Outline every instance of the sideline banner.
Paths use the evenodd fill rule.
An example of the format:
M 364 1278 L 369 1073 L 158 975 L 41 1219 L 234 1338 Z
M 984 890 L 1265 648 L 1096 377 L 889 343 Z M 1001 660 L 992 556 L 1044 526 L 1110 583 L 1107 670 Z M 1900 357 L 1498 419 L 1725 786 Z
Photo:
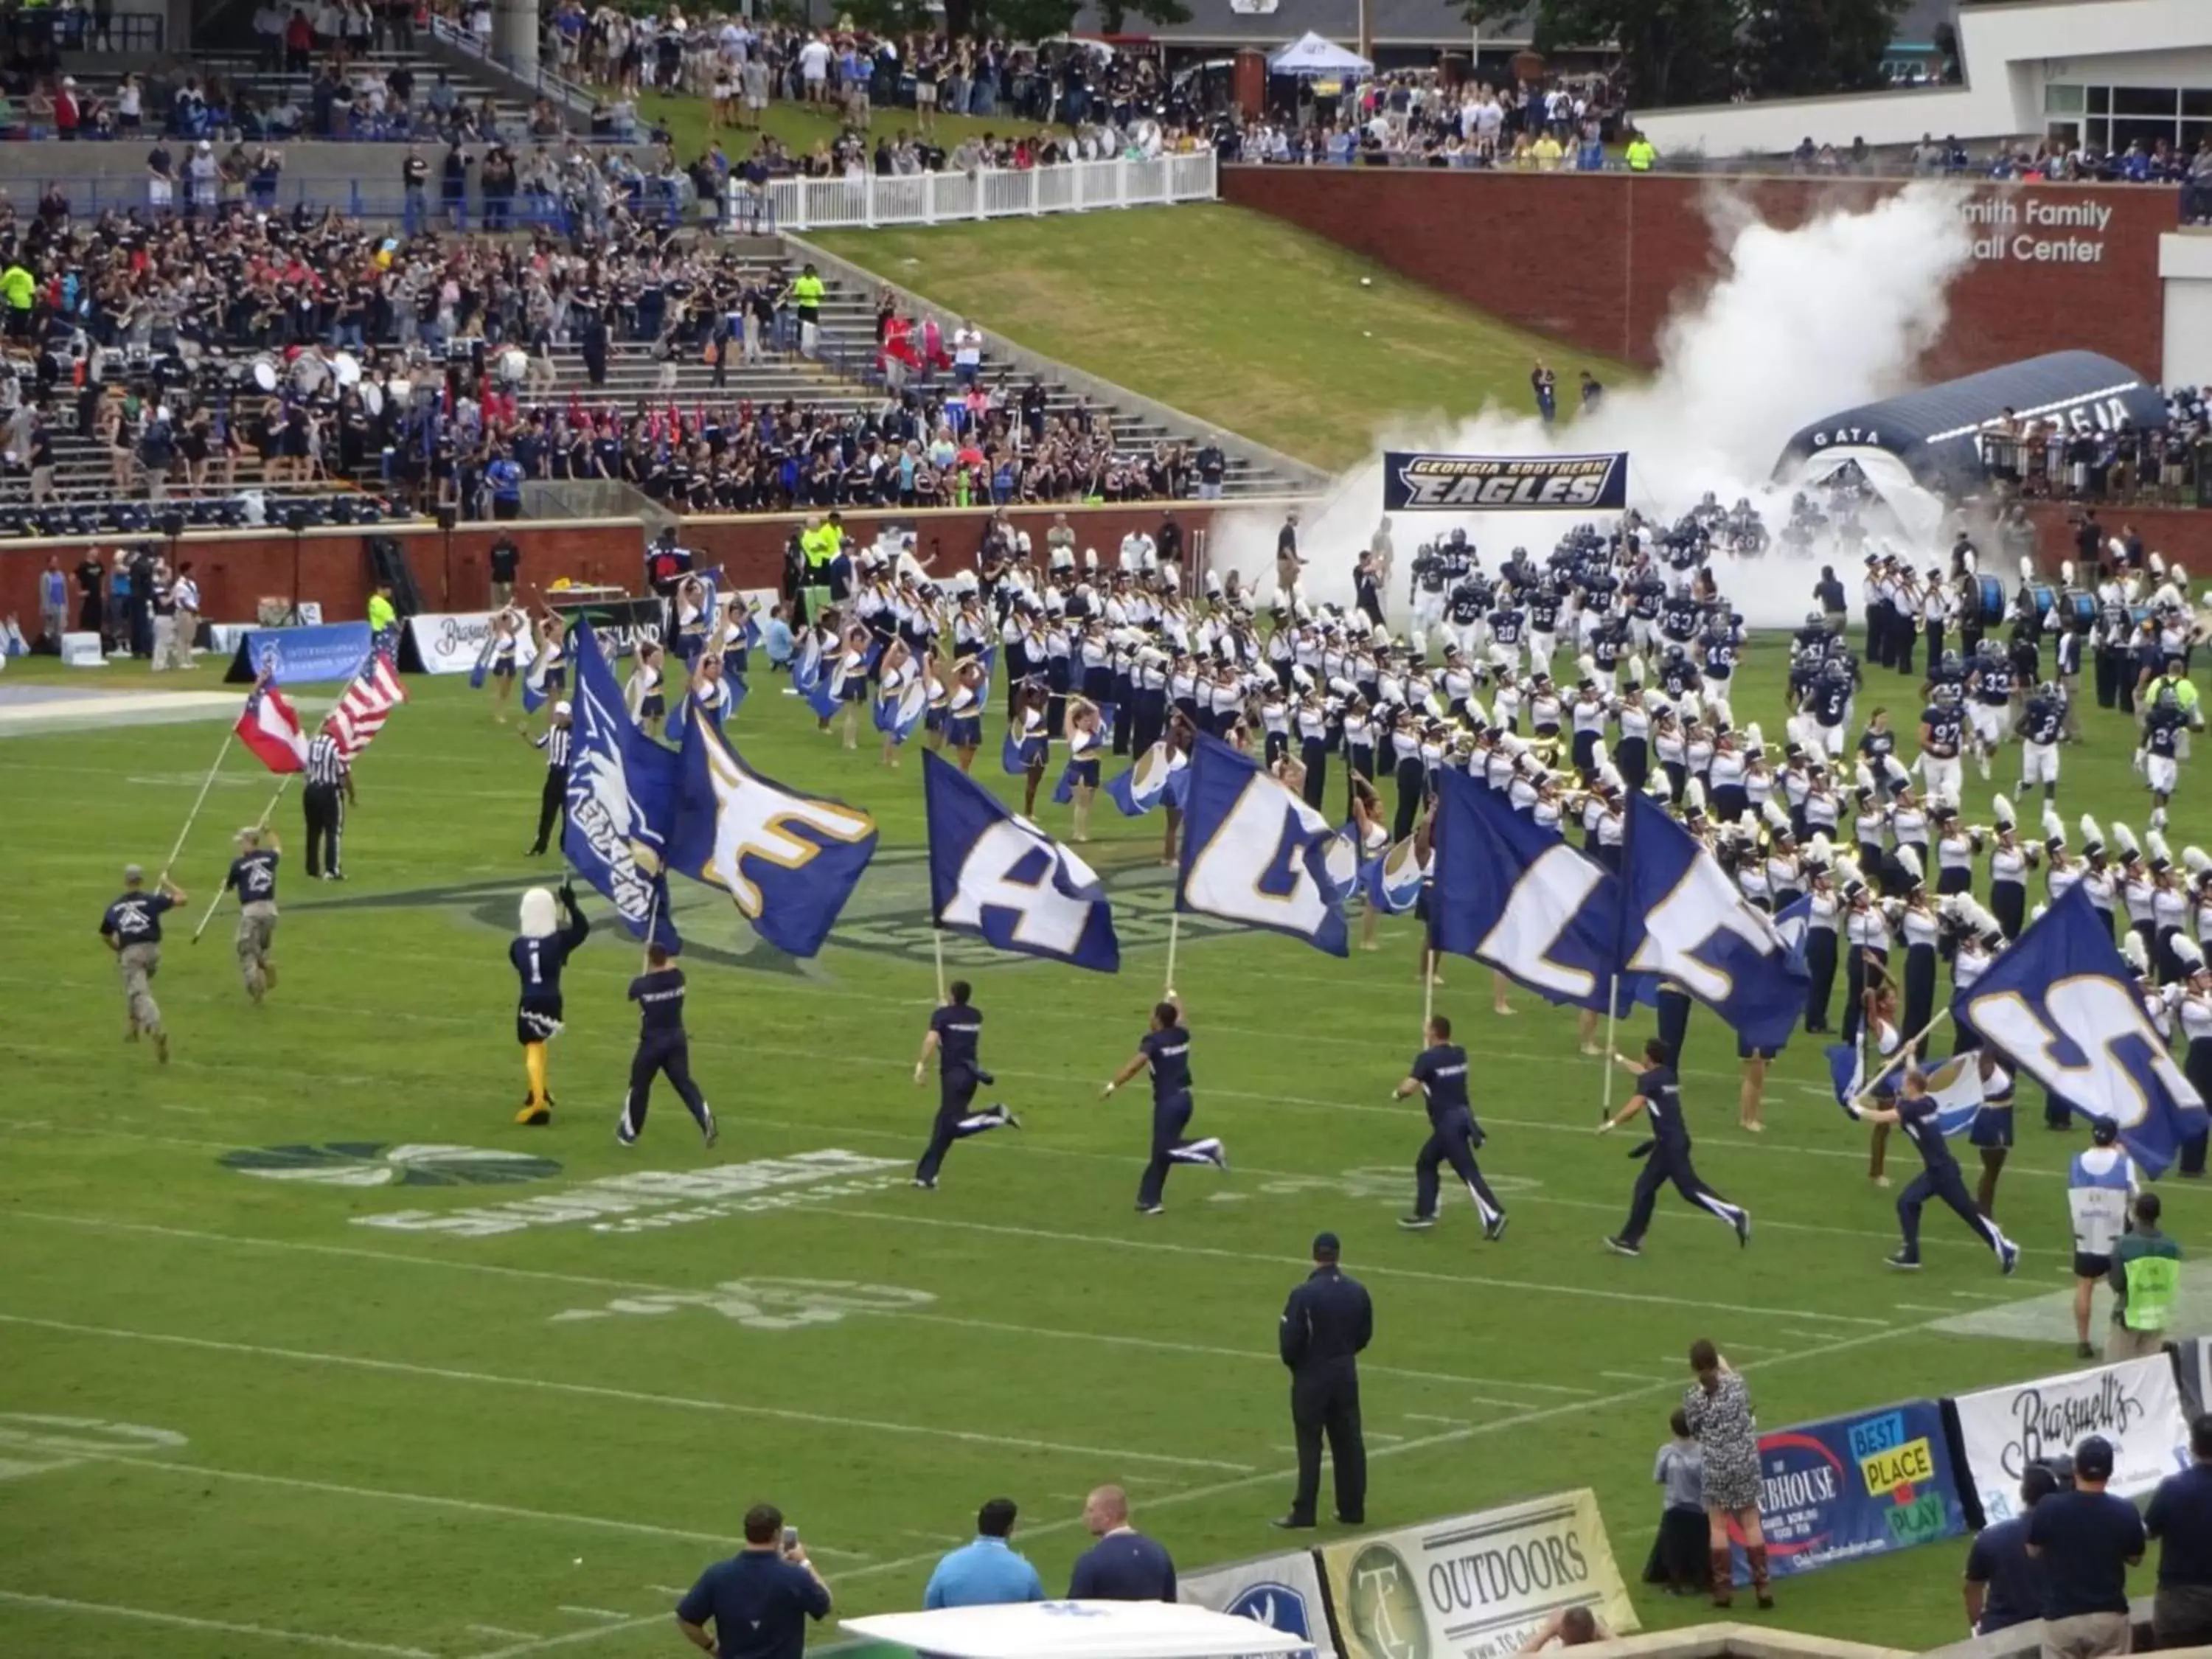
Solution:
M 1346 1659 L 1491 1659 L 1516 1652 L 1531 1632 L 1558 1611 L 1577 1605 L 1588 1607 L 1616 1635 L 1634 1634 L 1640 1627 L 1607 1540 L 1594 1492 L 1583 1489 L 1328 1547 L 1321 1552 Z
M 1389 451 L 1384 459 L 1384 511 L 1620 510 L 1626 506 L 1628 453 L 1621 453 L 1542 457 L 1490 457 Z
M 2188 1436 L 2172 1364 L 2161 1354 L 1957 1397 L 1952 1402 L 1960 1426 L 1960 1448 L 1987 1522 L 2009 1518 L 2016 1510 L 2018 1483 L 2027 1463 L 2072 1451 L 2080 1439 L 2100 1434 L 2113 1445 L 2116 1468 L 2107 1490 L 2130 1498 L 2150 1491 L 2166 1475 L 2189 1467 Z
M 1923 1400 L 1763 1433 L 1759 1437 L 1760 1516 L 1772 1574 L 1780 1578 L 1960 1534 L 1966 1528 L 1939 1403 Z M 1749 1583 L 1748 1568 L 1740 1543 L 1734 1547 L 1736 1583 Z
M 2197 1415 L 2212 1409 L 2212 1338 L 2189 1338 L 2176 1344 L 2185 1409 L 2191 1422 Z
M 469 673 L 481 659 L 490 635 L 494 613 L 489 611 L 467 613 L 419 613 L 406 619 L 397 665 L 402 672 L 435 674 Z M 517 668 L 526 667 L 537 655 L 533 636 L 525 629 L 515 635 Z
M 1329 1626 L 1320 1577 L 1312 1551 L 1302 1551 L 1261 1558 L 1180 1577 L 1179 1600 L 1255 1621 L 1270 1629 L 1311 1639 L 1310 1652 L 1321 1659 L 1341 1659 Z
M 368 660 L 372 641 L 368 624 L 365 621 L 292 628 L 250 629 L 241 635 L 225 680 L 231 684 L 252 684 L 265 668 L 270 671 L 272 683 L 278 684 L 331 681 L 349 681 L 357 677 Z
M 588 599 L 565 604 L 559 591 L 546 595 L 556 613 L 571 623 L 579 619 L 589 622 L 605 656 L 611 660 L 634 654 L 638 643 L 662 644 L 667 610 L 660 598 Z

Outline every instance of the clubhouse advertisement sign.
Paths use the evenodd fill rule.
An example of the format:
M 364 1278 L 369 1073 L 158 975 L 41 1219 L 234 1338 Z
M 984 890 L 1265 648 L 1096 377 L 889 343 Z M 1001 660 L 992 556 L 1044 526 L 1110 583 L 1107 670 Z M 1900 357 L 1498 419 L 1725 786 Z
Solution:
M 1179 1600 L 1254 1621 L 1269 1629 L 1310 1640 L 1313 1659 L 1342 1659 L 1330 1631 L 1320 1577 L 1312 1552 L 1301 1551 L 1261 1558 L 1180 1577 Z
M 1587 1607 L 1614 1634 L 1630 1634 L 1640 1628 L 1607 1539 L 1594 1492 L 1582 1489 L 1389 1533 L 1332 1544 L 1320 1551 L 1345 1659 L 1489 1659 L 1516 1652 L 1530 1634 L 1555 1613 L 1571 1606 Z
M 2078 1442 L 2094 1433 L 2112 1443 L 2116 1465 L 2107 1490 L 2130 1498 L 2148 1492 L 2164 1477 L 2188 1466 L 2187 1431 L 2173 1367 L 2161 1354 L 1957 1397 L 1954 1401 L 1961 1450 L 1984 1516 L 1991 1523 L 2016 1513 L 2020 1479 L 2027 1464 L 2072 1453 Z
M 1939 1403 L 1923 1400 L 1784 1429 L 1761 1435 L 1759 1511 L 1772 1574 L 1784 1577 L 1960 1534 L 1966 1526 Z M 1735 1550 L 1736 1583 L 1748 1583 L 1748 1569 L 1739 1541 Z

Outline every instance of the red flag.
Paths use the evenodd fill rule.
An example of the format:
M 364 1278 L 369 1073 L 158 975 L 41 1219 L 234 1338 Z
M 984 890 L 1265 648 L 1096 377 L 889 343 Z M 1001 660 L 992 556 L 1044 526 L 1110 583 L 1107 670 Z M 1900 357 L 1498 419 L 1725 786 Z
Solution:
M 390 658 L 380 653 L 352 684 L 324 723 L 348 763 L 356 758 L 381 728 L 392 708 L 408 699 Z
M 307 744 L 295 710 L 274 687 L 258 686 L 248 696 L 244 710 L 234 726 L 236 735 L 270 771 L 294 774 L 303 769 Z

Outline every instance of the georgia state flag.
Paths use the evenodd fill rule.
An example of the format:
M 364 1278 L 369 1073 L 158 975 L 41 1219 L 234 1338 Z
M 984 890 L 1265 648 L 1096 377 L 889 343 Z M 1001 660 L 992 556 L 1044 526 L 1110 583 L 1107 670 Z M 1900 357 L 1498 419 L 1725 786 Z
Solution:
M 295 710 L 277 690 L 269 686 L 258 686 L 249 696 L 234 730 L 238 738 L 273 773 L 298 773 L 304 769 L 307 744 Z

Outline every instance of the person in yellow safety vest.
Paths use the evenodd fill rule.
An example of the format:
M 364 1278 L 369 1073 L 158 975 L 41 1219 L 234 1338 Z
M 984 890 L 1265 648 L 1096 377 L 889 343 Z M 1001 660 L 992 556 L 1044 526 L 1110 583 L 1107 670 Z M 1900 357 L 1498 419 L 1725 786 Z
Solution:
M 4 299 L 6 309 L 6 332 L 9 337 L 19 339 L 27 337 L 37 281 L 20 259 L 10 259 L 3 270 L 0 270 L 0 299 Z
M 1655 167 L 1657 157 L 1656 147 L 1639 131 L 1633 136 L 1626 149 L 1625 157 L 1629 171 L 1646 173 Z
M 2135 1200 L 2133 1229 L 2115 1243 L 2108 1279 L 2115 1292 L 2113 1327 L 2104 1353 L 2106 1362 L 2161 1354 L 2169 1329 L 2179 1280 L 2181 1252 L 2178 1244 L 2157 1227 L 2162 1207 L 2157 1193 L 2143 1193 Z

